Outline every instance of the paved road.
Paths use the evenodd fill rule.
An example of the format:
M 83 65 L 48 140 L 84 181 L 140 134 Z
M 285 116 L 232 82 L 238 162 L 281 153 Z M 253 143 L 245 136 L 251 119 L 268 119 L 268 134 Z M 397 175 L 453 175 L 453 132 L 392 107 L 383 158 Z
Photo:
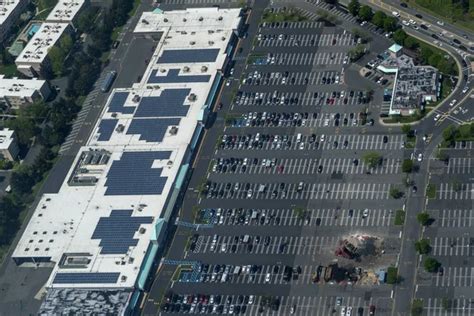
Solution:
M 395 11 L 399 12 L 404 19 L 412 19 L 420 23 L 427 24 L 431 24 L 432 29 L 439 33 L 445 31 L 450 38 L 456 38 L 465 44 L 466 48 L 474 45 L 474 36 L 473 34 L 454 25 L 446 22 L 446 18 L 441 20 L 445 23 L 442 27 L 436 23 L 442 19 L 432 16 L 426 10 L 421 11 L 415 8 L 409 7 L 405 8 L 400 6 L 401 1 L 389 0 L 379 1 L 381 0 L 362 0 L 361 3 L 365 3 L 374 6 L 378 8 L 382 8 L 390 12 Z M 417 14 L 421 14 L 423 18 L 421 19 L 415 16 Z

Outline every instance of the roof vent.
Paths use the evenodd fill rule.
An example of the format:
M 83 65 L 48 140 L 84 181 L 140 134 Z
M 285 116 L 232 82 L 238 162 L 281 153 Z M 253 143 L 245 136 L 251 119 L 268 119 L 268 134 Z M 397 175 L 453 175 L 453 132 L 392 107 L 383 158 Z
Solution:
M 221 39 L 223 41 L 227 40 L 225 39 L 227 38 L 223 36 Z
M 183 22 L 187 22 L 187 19 L 185 18 L 183 18 Z
M 139 95 L 135 95 L 132 99 L 132 101 L 136 103 L 140 101 L 140 99 L 141 99 Z
M 203 17 L 200 17 L 199 20 L 200 21 L 202 22 L 203 21 Z
M 195 41 L 191 41 L 190 44 L 191 45 L 195 45 L 196 42 Z
M 142 226 L 139 230 L 140 235 L 141 234 L 144 234 L 146 231 L 147 230 L 143 227 Z
M 170 134 L 172 135 L 176 135 L 178 131 L 178 127 L 176 126 L 172 126 L 170 129 Z
M 124 130 L 125 126 L 123 124 L 119 124 L 116 128 L 115 131 L 119 132 L 117 133 L 122 133 Z
M 127 276 L 123 275 L 121 277 L 121 282 L 125 282 L 127 280 Z
M 184 66 L 183 69 L 183 71 L 187 73 L 188 72 L 190 71 L 190 67 L 186 66 Z
M 203 65 L 201 68 L 201 72 L 207 72 L 208 68 L 208 67 Z
M 221 17 L 220 15 L 218 18 L 218 21 L 222 21 L 223 19 L 222 15 Z
M 163 21 L 165 22 L 168 22 L 168 19 L 166 18 L 165 17 Z
M 194 102 L 192 101 L 196 101 L 197 97 L 194 93 L 191 93 L 188 98 L 188 100 Z
M 165 68 L 161 68 L 160 71 L 161 73 L 165 73 L 166 71 L 166 69 Z
M 211 47 L 214 43 L 213 41 L 208 41 L 208 43 Z

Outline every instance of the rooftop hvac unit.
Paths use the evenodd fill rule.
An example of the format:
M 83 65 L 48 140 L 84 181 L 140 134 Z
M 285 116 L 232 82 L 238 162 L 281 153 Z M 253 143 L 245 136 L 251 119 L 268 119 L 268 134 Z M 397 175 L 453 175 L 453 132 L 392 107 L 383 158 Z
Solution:
M 201 68 L 201 72 L 207 72 L 208 68 L 207 66 L 202 66 Z
M 144 234 L 146 231 L 146 229 L 142 227 L 139 229 L 139 233 L 142 234 Z
M 208 30 L 208 34 L 213 34 L 214 32 L 214 30 Z
M 160 71 L 161 73 L 165 73 L 166 71 L 166 69 L 165 68 L 161 68 Z
M 213 41 L 208 41 L 208 43 L 211 47 L 214 43 Z
M 191 45 L 195 45 L 195 41 L 191 41 L 190 44 Z
M 187 19 L 185 18 L 183 18 L 183 22 L 187 22 Z
M 121 275 L 121 282 L 125 282 L 127 280 L 127 276 L 123 275 L 122 277 Z
M 221 16 L 219 16 L 218 21 L 222 21 L 223 19 L 223 17 Z
M 203 21 L 203 17 L 200 17 L 199 20 L 201 23 Z
M 178 127 L 176 126 L 172 126 L 170 129 L 170 134 L 172 135 L 176 135 L 178 131 Z
M 166 18 L 165 17 L 163 21 L 165 22 L 168 22 L 168 19 Z
M 124 130 L 125 126 L 123 124 L 119 124 L 115 130 L 116 131 L 119 133 L 122 133 Z
M 224 41 L 226 40 L 226 37 L 222 37 L 221 40 Z
M 139 95 L 135 95 L 132 99 L 132 101 L 136 103 L 140 101 L 141 97 Z
M 191 93 L 188 98 L 189 101 L 195 101 L 197 98 L 197 96 L 193 93 Z
M 188 66 L 184 66 L 183 71 L 186 73 L 190 71 L 190 68 Z

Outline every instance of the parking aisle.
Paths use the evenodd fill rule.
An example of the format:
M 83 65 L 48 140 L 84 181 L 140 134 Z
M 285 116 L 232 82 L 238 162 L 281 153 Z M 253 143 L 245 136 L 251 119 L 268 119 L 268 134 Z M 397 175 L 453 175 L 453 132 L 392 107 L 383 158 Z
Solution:
M 386 159 L 383 161 L 382 165 L 376 168 L 371 168 L 362 161 L 356 160 L 349 158 L 324 158 L 320 159 L 300 158 L 286 158 L 274 159 L 267 158 L 259 159 L 248 157 L 243 164 L 235 163 L 225 163 L 225 159 L 218 159 L 213 162 L 218 166 L 229 166 L 223 170 L 223 167 L 212 169 L 212 173 L 220 173 L 243 174 L 253 175 L 268 174 L 294 174 L 299 175 L 319 174 L 333 174 L 337 173 L 350 174 L 364 174 L 368 172 L 375 174 L 398 174 L 400 170 L 400 160 L 392 158 Z M 266 163 L 271 161 L 271 166 Z M 235 165 L 235 169 L 232 167 Z

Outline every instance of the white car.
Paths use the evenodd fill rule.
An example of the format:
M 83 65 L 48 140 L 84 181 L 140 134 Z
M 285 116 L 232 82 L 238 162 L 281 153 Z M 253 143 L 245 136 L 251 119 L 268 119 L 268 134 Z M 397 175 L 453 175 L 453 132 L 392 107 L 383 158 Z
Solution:
M 419 153 L 417 159 L 418 162 L 421 162 L 423 159 L 423 154 L 421 153 Z
M 455 99 L 453 100 L 449 103 L 450 108 L 451 107 L 454 106 L 456 104 L 457 100 Z
M 364 209 L 362 216 L 364 218 L 368 217 L 369 213 L 369 210 L 368 209 Z
M 444 26 L 444 22 L 442 21 L 437 21 L 437 24 L 441 26 Z
M 409 22 L 410 24 L 414 25 L 417 23 L 412 19 L 410 19 Z
M 226 86 L 230 86 L 231 82 L 231 80 L 227 80 L 226 85 Z
M 247 198 L 251 198 L 253 194 L 253 190 L 251 189 L 249 189 L 247 193 Z
M 469 90 L 469 86 L 468 88 L 467 86 L 463 88 L 462 92 L 463 94 L 467 92 Z
M 346 315 L 344 316 L 351 316 L 352 314 L 352 308 L 350 305 L 348 308 L 347 306 Z
M 439 120 L 441 116 L 441 114 L 437 114 L 434 118 L 434 120 L 435 122 Z
M 269 273 L 267 273 L 265 277 L 265 283 L 269 283 L 270 282 L 271 274 Z
M 299 145 L 299 149 L 302 150 L 304 149 L 305 145 L 302 141 Z
M 224 252 L 225 253 L 227 249 L 227 247 L 226 243 L 223 243 L 221 246 L 221 252 Z
M 346 312 L 346 307 L 342 307 L 341 310 L 340 314 L 341 316 L 345 316 Z
M 253 304 L 254 300 L 254 296 L 252 294 L 251 296 L 250 294 L 248 303 L 249 305 Z
M 325 134 L 321 135 L 320 140 L 320 142 L 324 142 L 325 140 L 325 135 L 323 135 Z
M 400 16 L 399 12 L 395 11 L 393 11 L 392 14 L 393 15 L 396 17 L 400 17 Z
M 402 24 L 406 26 L 409 26 L 410 25 L 408 21 L 404 20 L 402 20 Z

